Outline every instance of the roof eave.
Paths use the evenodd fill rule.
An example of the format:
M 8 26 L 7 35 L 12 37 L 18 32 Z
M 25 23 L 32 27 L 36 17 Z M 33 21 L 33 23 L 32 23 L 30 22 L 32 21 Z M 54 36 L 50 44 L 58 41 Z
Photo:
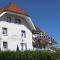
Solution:
M 11 14 L 19 16 L 24 17 L 30 26 L 31 28 L 31 30 L 35 30 L 36 29 L 32 21 L 31 22 L 31 18 L 28 16 L 23 15 L 23 14 L 11 12 L 12 11 L 6 11 L 0 14 L 0 18 L 1 17 L 5 14 L 8 13 L 6 14 Z

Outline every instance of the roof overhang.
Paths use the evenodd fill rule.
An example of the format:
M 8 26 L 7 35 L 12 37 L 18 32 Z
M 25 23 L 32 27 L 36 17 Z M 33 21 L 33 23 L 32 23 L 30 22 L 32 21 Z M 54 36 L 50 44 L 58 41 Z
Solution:
M 5 14 L 7 13 L 7 14 L 18 15 L 16 16 L 24 17 L 27 22 L 31 28 L 31 30 L 35 30 L 36 29 L 30 17 L 29 16 L 25 16 L 21 14 L 8 11 L 6 11 L 0 14 L 0 18 L 1 17 Z
M 5 12 L 4 12 L 0 14 L 0 18 L 1 17 L 5 14 L 7 13 Z

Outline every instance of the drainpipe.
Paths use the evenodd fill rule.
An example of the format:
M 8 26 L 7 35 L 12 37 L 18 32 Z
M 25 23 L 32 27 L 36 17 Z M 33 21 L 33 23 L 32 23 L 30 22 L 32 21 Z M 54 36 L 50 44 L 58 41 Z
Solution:
M 21 50 L 23 51 L 23 38 L 22 41 L 21 46 L 22 46 Z
M 21 36 L 22 41 L 21 42 L 21 51 L 23 51 L 23 36 Z

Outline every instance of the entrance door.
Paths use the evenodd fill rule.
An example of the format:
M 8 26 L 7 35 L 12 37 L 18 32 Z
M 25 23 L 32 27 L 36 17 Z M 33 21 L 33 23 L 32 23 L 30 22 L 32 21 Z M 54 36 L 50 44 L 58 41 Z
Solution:
M 21 51 L 27 50 L 27 44 L 25 43 L 21 43 Z

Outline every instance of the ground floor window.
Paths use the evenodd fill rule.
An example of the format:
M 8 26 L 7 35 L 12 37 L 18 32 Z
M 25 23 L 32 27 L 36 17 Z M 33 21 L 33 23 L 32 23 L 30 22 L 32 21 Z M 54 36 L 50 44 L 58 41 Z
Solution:
M 8 48 L 8 43 L 7 42 L 3 42 L 3 48 L 6 49 Z

